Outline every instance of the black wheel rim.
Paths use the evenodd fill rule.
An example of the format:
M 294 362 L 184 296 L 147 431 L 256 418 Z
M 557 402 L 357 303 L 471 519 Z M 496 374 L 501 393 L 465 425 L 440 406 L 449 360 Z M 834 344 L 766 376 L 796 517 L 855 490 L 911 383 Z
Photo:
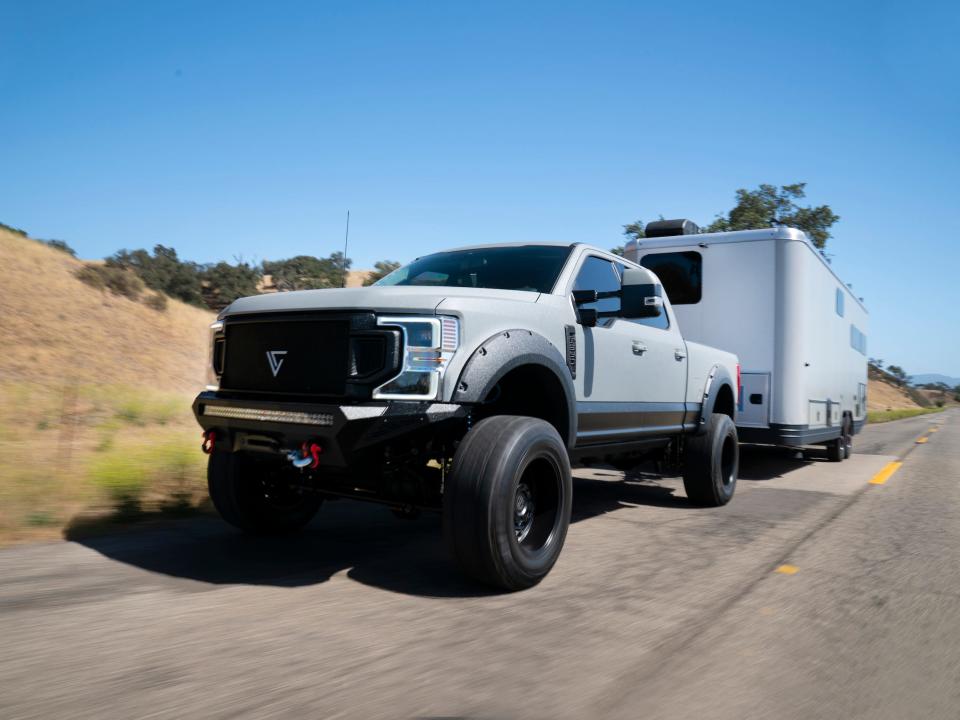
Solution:
M 563 504 L 561 471 L 555 460 L 548 456 L 540 456 L 532 459 L 525 466 L 518 480 L 513 500 L 512 515 L 515 538 L 522 551 L 531 554 L 539 553 L 552 542 L 559 524 Z

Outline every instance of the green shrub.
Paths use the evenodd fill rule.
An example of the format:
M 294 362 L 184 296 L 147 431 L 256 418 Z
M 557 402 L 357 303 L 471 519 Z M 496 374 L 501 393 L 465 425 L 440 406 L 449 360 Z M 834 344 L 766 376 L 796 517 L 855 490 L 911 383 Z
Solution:
M 140 455 L 129 450 L 114 451 L 96 458 L 89 467 L 88 477 L 94 485 L 107 493 L 115 513 L 122 516 L 130 516 L 138 514 L 142 508 L 143 495 L 147 487 L 147 476 L 143 459 Z
M 72 248 L 64 241 L 55 239 L 50 239 L 52 240 L 41 241 L 50 247 L 65 253 L 73 257 L 76 257 L 76 251 Z
M 132 272 L 122 268 L 100 265 L 84 265 L 75 272 L 76 277 L 92 287 L 102 290 L 108 290 L 113 294 L 126 297 L 132 300 L 138 300 L 145 288 L 143 281 Z
M 168 304 L 168 300 L 167 296 L 161 293 L 158 293 L 147 296 L 144 300 L 144 304 L 151 309 L 161 312 L 166 311 Z

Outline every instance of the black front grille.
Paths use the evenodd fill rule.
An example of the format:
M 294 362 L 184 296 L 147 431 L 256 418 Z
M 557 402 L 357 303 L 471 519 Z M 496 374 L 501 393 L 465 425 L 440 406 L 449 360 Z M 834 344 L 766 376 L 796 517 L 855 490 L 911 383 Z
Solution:
M 368 397 L 372 388 L 396 374 L 399 364 L 399 333 L 394 330 L 376 328 L 374 315 L 368 313 L 293 315 L 227 318 L 225 325 L 225 350 L 220 388 L 225 391 L 285 396 L 342 397 Z

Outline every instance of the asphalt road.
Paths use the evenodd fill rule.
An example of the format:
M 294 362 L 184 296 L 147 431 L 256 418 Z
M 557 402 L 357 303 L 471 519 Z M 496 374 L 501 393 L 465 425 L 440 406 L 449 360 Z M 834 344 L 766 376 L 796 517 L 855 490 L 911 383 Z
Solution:
M 0 719 L 29 718 L 497 717 L 752 718 L 958 718 L 960 700 L 960 412 L 951 412 L 871 427 L 855 441 L 858 454 L 841 465 L 758 448 L 746 454 L 737 496 L 725 509 L 691 509 L 677 480 L 599 470 L 581 473 L 575 484 L 575 519 L 559 564 L 541 586 L 516 595 L 489 594 L 459 579 L 445 558 L 436 517 L 400 522 L 385 509 L 342 501 L 324 507 L 315 523 L 299 539 L 247 540 L 212 519 L 186 521 L 154 531 L 0 550 Z M 897 457 L 904 463 L 883 485 L 869 482 Z

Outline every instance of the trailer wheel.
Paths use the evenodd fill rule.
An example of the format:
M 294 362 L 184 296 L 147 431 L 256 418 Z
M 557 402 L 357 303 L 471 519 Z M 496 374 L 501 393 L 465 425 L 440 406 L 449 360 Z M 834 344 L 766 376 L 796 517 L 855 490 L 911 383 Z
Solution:
M 828 459 L 833 462 L 840 462 L 845 459 L 849 458 L 852 453 L 852 429 L 849 416 L 844 415 L 841 428 L 841 436 L 827 444 L 827 451 Z
M 739 447 L 736 427 L 732 419 L 725 414 L 713 413 L 707 421 L 707 429 L 704 434 L 687 437 L 683 461 L 683 477 L 684 487 L 689 500 L 697 505 L 710 506 L 720 506 L 729 502 L 735 492 L 739 463 Z
M 300 529 L 312 519 L 322 503 L 322 498 L 316 495 L 299 491 L 284 481 L 280 468 L 273 465 L 256 461 L 240 453 L 215 452 L 210 455 L 208 463 L 208 488 L 211 500 L 221 517 L 228 523 L 249 534 L 268 535 L 286 534 Z
M 572 480 L 566 448 L 556 428 L 541 419 L 517 416 L 493 416 L 480 421 L 465 437 L 457 449 L 443 496 L 443 523 L 446 542 L 459 566 L 469 576 L 481 582 L 507 590 L 519 590 L 533 586 L 545 577 L 556 562 L 564 542 L 570 519 L 572 495 Z

